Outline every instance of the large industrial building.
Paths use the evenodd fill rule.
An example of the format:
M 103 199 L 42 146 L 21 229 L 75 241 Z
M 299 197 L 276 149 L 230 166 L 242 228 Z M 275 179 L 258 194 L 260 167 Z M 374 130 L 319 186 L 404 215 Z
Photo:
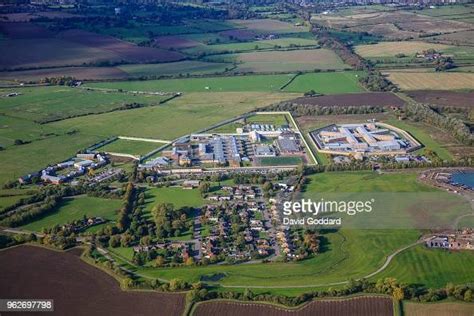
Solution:
M 405 154 L 410 151 L 420 148 L 421 145 L 410 135 L 404 131 L 387 124 L 379 123 L 363 123 L 359 124 L 352 124 L 330 125 L 312 132 L 311 135 L 320 152 L 339 155 L 394 155 Z

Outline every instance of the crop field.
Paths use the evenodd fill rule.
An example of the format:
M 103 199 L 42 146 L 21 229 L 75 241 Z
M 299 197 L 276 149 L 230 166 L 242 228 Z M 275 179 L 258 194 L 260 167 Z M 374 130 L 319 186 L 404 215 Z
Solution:
M 410 316 L 454 316 L 452 315 L 461 316 L 472 316 L 473 312 L 473 305 L 468 303 L 459 302 L 433 303 L 419 303 L 407 301 L 403 301 L 403 310 L 405 315 Z
M 472 107 L 474 100 L 474 92 L 464 92 L 442 91 L 431 91 L 417 91 L 409 92 L 408 95 L 412 98 L 418 102 L 444 106 L 463 107 Z
M 56 225 L 63 225 L 74 220 L 78 220 L 83 218 L 83 216 L 94 216 L 101 217 L 107 220 L 115 221 L 118 210 L 123 202 L 119 199 L 115 200 L 92 197 L 78 197 L 71 199 L 64 199 L 59 207 L 52 213 L 38 220 L 26 225 L 22 226 L 22 229 L 33 231 L 40 231 L 44 228 L 50 228 Z
M 231 20 L 229 21 L 238 27 L 253 31 L 257 33 L 290 33 L 303 32 L 308 31 L 308 28 L 304 26 L 295 26 L 289 23 L 277 20 L 267 19 L 249 19 L 247 20 Z
M 15 92 L 21 94 L 14 97 L 1 97 L 1 111 L 5 114 L 14 117 L 42 123 L 88 114 L 100 113 L 115 110 L 128 104 L 137 103 L 148 105 L 157 105 L 167 97 L 152 95 L 136 95 L 114 92 L 91 91 L 83 89 L 73 88 L 62 86 L 49 86 L 47 87 L 33 87 L 9 89 L 0 89 L 0 95 L 4 95 Z
M 403 54 L 407 55 L 414 56 L 415 53 L 430 49 L 434 49 L 437 51 L 443 51 L 448 48 L 453 47 L 447 45 L 430 43 L 418 41 L 404 41 L 400 42 L 381 42 L 376 44 L 370 45 L 362 45 L 356 46 L 355 52 L 364 58 L 377 57 L 393 57 L 398 54 Z
M 326 73 L 309 73 L 298 76 L 283 90 L 289 92 L 307 92 L 311 90 L 321 94 L 339 94 L 361 92 L 365 91 L 359 83 L 359 78 L 365 73 L 361 72 L 328 72 Z
M 435 36 L 431 39 L 442 42 L 449 44 L 458 45 L 473 45 L 474 43 L 474 30 L 471 30 L 467 31 L 459 32 L 448 34 L 444 34 L 436 36 Z
M 348 68 L 336 54 L 330 50 L 326 49 L 312 49 L 308 50 L 273 51 L 265 52 L 257 52 L 234 54 L 227 57 L 235 60 L 238 64 L 237 70 L 241 72 L 281 72 L 304 71 L 318 69 L 325 70 L 330 69 L 339 70 Z M 223 57 L 219 56 L 219 58 L 226 58 L 224 54 Z
M 220 53 L 225 52 L 229 53 L 238 52 L 244 52 L 258 50 L 266 50 L 278 48 L 297 47 L 313 47 L 317 46 L 317 41 L 312 39 L 300 38 L 296 37 L 294 38 L 282 38 L 271 40 L 264 40 L 236 43 L 217 44 L 211 45 L 204 45 L 194 46 L 190 48 L 183 50 L 183 52 L 193 54 L 198 54 L 203 52 L 212 54 L 213 53 Z
M 100 270 L 86 263 L 80 259 L 81 249 L 76 249 L 66 252 L 61 252 L 34 246 L 22 246 L 8 249 L 0 252 L 0 262 L 3 272 L 0 276 L 0 284 L 10 284 L 10 286 L 0 286 L 0 296 L 5 297 L 46 297 L 54 299 L 54 307 L 56 311 L 73 311 L 79 315 L 87 315 L 91 316 L 129 314 L 150 315 L 160 311 L 163 315 L 178 316 L 183 314 L 185 303 L 185 295 L 176 293 L 161 293 L 149 291 L 123 291 L 116 279 Z M 18 279 L 21 274 L 21 283 Z
M 158 143 L 141 141 L 121 139 L 118 139 L 104 146 L 97 149 L 98 151 L 102 151 L 109 152 L 131 154 L 137 156 L 142 156 L 163 145 L 163 144 Z
M 398 86 L 403 90 L 453 90 L 474 89 L 474 73 L 422 73 L 400 72 L 388 72 L 388 79 Z
M 184 74 L 182 75 L 191 74 L 207 74 L 224 72 L 227 68 L 231 68 L 232 64 L 222 63 L 213 63 L 198 61 L 179 61 L 181 62 L 176 62 L 157 64 L 146 64 L 124 65 L 118 66 L 117 68 L 126 73 L 131 77 L 148 76 L 173 75 Z
M 291 79 L 295 75 L 289 74 L 281 75 L 252 75 L 228 77 L 185 78 L 181 79 L 154 80 L 146 81 L 127 81 L 113 82 L 93 83 L 87 84 L 87 86 L 101 88 L 106 88 L 121 89 L 131 91 L 155 91 L 178 92 L 215 92 L 250 91 L 279 91 L 281 87 Z
M 380 36 L 388 39 L 395 40 L 417 38 L 421 35 L 430 34 L 434 35 L 469 30 L 472 26 L 471 24 L 457 21 L 445 20 L 438 18 L 415 14 L 411 12 L 396 10 L 389 10 L 385 11 L 356 13 L 348 15 L 337 14 L 325 15 L 321 14 L 312 16 L 311 21 L 318 24 L 339 30 L 358 32 L 366 32 L 372 35 Z
M 426 284 L 427 287 L 437 288 L 444 287 L 447 283 L 451 282 L 455 284 L 459 284 L 472 281 L 474 276 L 471 267 L 474 255 L 471 251 L 450 251 L 438 249 L 428 249 L 422 245 L 409 249 L 397 256 L 385 271 L 381 273 L 380 277 L 396 276 L 400 282 L 406 282 L 418 284 Z
M 391 299 L 384 297 L 370 297 L 362 296 L 343 299 L 318 300 L 308 303 L 296 308 L 286 309 L 278 305 L 274 305 L 266 303 L 247 303 L 238 301 L 224 300 L 219 300 L 199 303 L 193 310 L 192 316 L 219 315 L 227 315 L 231 316 L 246 315 L 252 316 L 257 315 L 282 316 L 291 316 L 324 315 L 331 316 L 344 315 L 348 314 L 355 315 L 378 316 L 389 316 L 393 315 L 393 305 Z
M 97 48 L 53 38 L 47 39 L 17 39 L 0 41 L 0 49 L 2 52 L 0 59 L 0 69 L 13 69 L 35 67 L 46 67 L 69 66 L 73 65 L 78 66 L 89 63 L 97 63 L 109 60 L 117 60 L 120 58 L 115 53 Z M 28 49 L 23 48 L 28 47 Z
M 60 67 L 56 68 L 49 68 L 33 70 L 29 70 L 9 72 L 10 71 L 0 72 L 0 80 L 6 80 L 23 82 L 36 81 L 40 81 L 41 79 L 55 77 L 73 77 L 79 80 L 95 80 L 118 79 L 125 79 L 129 77 L 129 74 L 128 74 L 117 67 Z

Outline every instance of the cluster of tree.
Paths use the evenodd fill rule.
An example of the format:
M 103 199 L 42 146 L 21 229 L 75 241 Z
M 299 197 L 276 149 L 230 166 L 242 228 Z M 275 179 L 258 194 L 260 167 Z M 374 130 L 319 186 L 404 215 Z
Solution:
M 45 245 L 51 246 L 57 248 L 62 249 L 62 250 L 74 247 L 77 244 L 76 237 L 71 230 L 64 230 L 60 229 L 53 232 L 54 233 L 46 234 L 44 237 L 40 238 L 40 242 Z
M 384 107 L 380 106 L 373 106 L 369 105 L 359 106 L 346 106 L 342 104 L 333 106 L 322 106 L 315 104 L 306 104 L 287 102 L 282 102 L 280 103 L 271 105 L 265 108 L 266 111 L 287 111 L 291 112 L 295 116 L 303 116 L 326 115 L 355 114 L 362 114 L 379 113 L 385 111 Z
M 23 225 L 43 217 L 48 214 L 55 210 L 61 200 L 61 196 L 53 195 L 48 197 L 40 204 L 31 206 L 14 213 L 0 221 L 0 225 L 11 227 L 15 227 Z
M 36 235 L 32 234 L 18 234 L 14 235 L 4 234 L 0 234 L 0 249 L 7 248 L 16 245 L 28 242 L 33 242 L 37 240 Z
M 299 230 L 294 231 L 292 240 L 294 245 L 296 248 L 294 252 L 298 256 L 298 260 L 303 260 L 309 257 L 318 253 L 320 248 L 320 237 L 318 233 L 313 230 L 308 229 L 303 231 Z
M 58 85 L 69 86 L 73 86 L 77 83 L 77 79 L 73 77 L 69 76 L 63 76 L 59 77 L 46 77 L 40 80 L 39 83 L 44 84 Z
M 189 207 L 184 207 L 176 210 L 173 204 L 169 203 L 161 203 L 152 208 L 152 213 L 156 226 L 156 235 L 159 239 L 170 237 L 175 237 L 179 236 L 184 232 L 190 229 L 193 225 L 192 221 L 187 220 L 192 216 L 194 209 Z
M 379 71 L 372 70 L 371 69 L 366 76 L 362 76 L 359 81 L 368 89 L 371 91 L 397 91 L 397 87 L 394 85 L 382 75 Z
M 313 32 L 319 35 L 319 43 L 324 47 L 326 47 L 334 51 L 344 62 L 352 67 L 357 70 L 368 70 L 370 66 L 365 60 L 358 55 L 353 52 L 351 48 L 332 36 L 327 32 L 324 31 L 324 30 L 313 28 Z
M 428 105 L 411 101 L 407 103 L 405 108 L 407 117 L 415 121 L 422 121 L 426 123 L 443 129 L 447 132 L 454 136 L 456 139 L 465 144 L 471 146 L 474 144 L 474 137 L 469 128 L 463 121 L 455 117 L 443 115 L 435 111 Z
M 124 202 L 123 205 L 119 211 L 117 222 L 117 228 L 121 231 L 125 231 L 129 227 L 131 220 L 131 215 L 134 209 L 135 195 L 136 191 L 132 182 L 128 182 L 123 199 Z
M 444 56 L 435 60 L 434 64 L 435 66 L 435 71 L 445 71 L 456 67 L 455 63 L 454 62 L 451 57 L 448 57 Z

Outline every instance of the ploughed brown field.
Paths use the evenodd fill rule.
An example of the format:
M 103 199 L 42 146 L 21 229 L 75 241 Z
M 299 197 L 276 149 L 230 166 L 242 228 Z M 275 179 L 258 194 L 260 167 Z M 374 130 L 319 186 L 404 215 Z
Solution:
M 9 69 L 33 69 L 45 67 L 76 66 L 92 65 L 103 62 L 120 62 L 125 61 L 135 63 L 179 61 L 185 57 L 181 53 L 158 48 L 142 47 L 112 37 L 79 30 L 69 30 L 56 34 L 43 27 L 31 23 L 15 22 L 8 23 L 0 22 L 0 32 L 7 38 L 0 42 L 0 68 Z
M 2 270 L 0 274 L 0 298 L 19 298 L 54 299 L 54 313 L 46 313 L 50 315 L 135 315 L 181 315 L 183 311 L 185 302 L 185 296 L 181 294 L 162 293 L 139 291 L 123 291 L 116 280 L 102 271 L 82 261 L 79 257 L 81 251 L 77 249 L 64 253 L 33 246 L 22 246 L 0 251 L 0 266 Z M 17 316 L 22 313 L 13 313 Z
M 313 301 L 297 309 L 287 309 L 267 304 L 245 303 L 229 301 L 209 302 L 205 302 L 198 305 L 194 311 L 193 316 L 221 315 L 232 316 L 238 316 L 242 315 L 251 316 L 255 315 L 278 316 L 339 316 L 344 315 L 359 316 L 393 316 L 393 310 L 392 299 L 379 297 L 356 297 L 347 299 Z
M 332 95 L 313 97 L 303 97 L 288 101 L 298 104 L 324 106 L 391 106 L 400 107 L 404 106 L 405 102 L 392 93 L 386 92 L 380 92 L 378 93 L 360 93 L 337 95 Z
M 474 106 L 474 92 L 461 92 L 439 91 L 413 91 L 408 93 L 409 96 L 418 102 L 430 104 L 443 106 L 464 107 L 469 107 Z

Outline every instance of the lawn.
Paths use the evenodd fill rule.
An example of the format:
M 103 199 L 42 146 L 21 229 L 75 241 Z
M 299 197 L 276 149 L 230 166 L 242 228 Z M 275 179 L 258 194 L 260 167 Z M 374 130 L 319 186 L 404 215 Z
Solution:
M 223 77 L 191 78 L 162 80 L 140 81 L 130 81 L 110 82 L 92 83 L 87 85 L 92 87 L 120 89 L 132 91 L 156 91 L 179 92 L 224 92 L 247 91 L 279 91 L 279 88 L 287 82 L 293 75 L 290 74 L 286 75 L 253 75 L 245 76 Z
M 256 115 L 253 115 L 246 118 L 246 123 L 249 124 L 270 124 L 275 126 L 290 125 L 289 121 L 286 116 L 287 115 L 279 114 L 275 115 L 267 114 L 260 114 Z
M 118 199 L 107 199 L 92 197 L 80 197 L 72 199 L 64 199 L 56 210 L 52 213 L 41 219 L 20 227 L 23 229 L 31 231 L 40 231 L 44 228 L 50 228 L 56 225 L 62 225 L 75 220 L 81 219 L 84 215 L 101 217 L 105 219 L 113 221 L 116 220 L 116 214 L 122 203 L 122 201 Z
M 193 207 L 201 207 L 206 201 L 202 198 L 198 189 L 187 190 L 180 187 L 163 187 L 161 188 L 151 188 L 147 189 L 146 194 L 146 208 L 149 212 L 156 205 L 162 203 L 169 203 L 173 204 L 176 209 L 186 206 Z
M 97 149 L 97 151 L 101 151 L 110 152 L 130 154 L 138 156 L 142 156 L 163 145 L 163 143 L 148 142 L 122 139 L 118 139 L 104 146 Z
M 296 79 L 284 89 L 284 91 L 291 92 L 307 92 L 311 90 L 321 94 L 337 94 L 361 92 L 365 91 L 359 83 L 359 79 L 363 74 L 363 72 L 357 72 L 350 71 L 346 72 L 313 73 L 305 74 L 296 77 Z
M 408 132 L 423 144 L 424 148 L 430 149 L 437 153 L 441 160 L 452 160 L 453 158 L 450 152 L 446 148 L 433 138 L 429 131 L 426 130 L 427 127 L 424 128 L 418 124 L 413 123 L 404 121 L 400 121 L 395 119 L 387 120 L 387 123 L 394 126 L 402 129 Z
M 260 159 L 261 165 L 266 166 L 271 166 L 290 165 L 298 165 L 302 163 L 302 159 L 299 157 L 283 157 L 280 156 L 276 157 L 264 157 Z
M 384 174 L 380 175 L 374 172 L 366 171 L 364 172 L 331 172 L 312 175 L 308 177 L 309 181 L 306 191 L 310 193 L 315 192 L 402 192 L 437 192 L 437 190 L 421 183 L 417 181 L 417 177 L 416 173 L 402 173 Z
M 399 281 L 404 282 L 423 284 L 429 287 L 437 288 L 443 287 L 450 282 L 457 284 L 472 282 L 474 279 L 474 271 L 472 268 L 472 263 L 474 259 L 474 252 L 470 251 L 448 251 L 440 249 L 429 249 L 421 245 L 406 251 L 395 257 L 393 262 L 388 266 L 387 270 L 381 273 L 380 277 L 396 276 Z

